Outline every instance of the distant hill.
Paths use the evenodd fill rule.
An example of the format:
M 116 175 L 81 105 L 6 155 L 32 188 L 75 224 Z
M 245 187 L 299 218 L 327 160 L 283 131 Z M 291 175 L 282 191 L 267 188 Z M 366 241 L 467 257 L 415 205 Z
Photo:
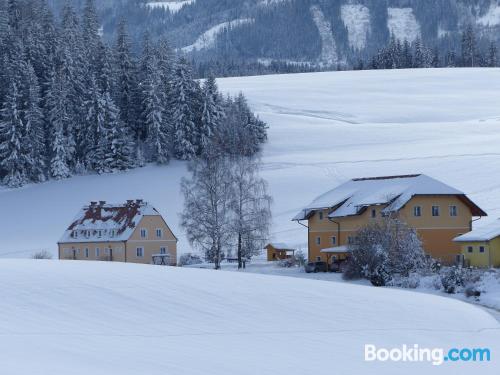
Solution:
M 297 64 L 309 63 L 321 66 L 348 67 L 354 65 L 357 60 L 369 57 L 388 42 L 391 36 L 412 42 L 420 38 L 424 44 L 440 51 L 459 51 L 461 34 L 467 25 L 472 25 L 479 39 L 479 45 L 486 46 L 492 41 L 500 42 L 500 0 L 265 0 L 182 0 L 178 1 L 132 0 L 102 0 L 97 2 L 100 9 L 106 38 L 111 38 L 117 19 L 123 17 L 128 20 L 131 35 L 138 40 L 146 29 L 155 37 L 166 36 L 176 48 L 182 49 L 198 62 L 226 63 L 259 62 L 264 65 L 276 61 Z M 49 0 L 55 7 L 59 7 L 67 0 Z M 72 0 L 79 7 L 85 0 Z

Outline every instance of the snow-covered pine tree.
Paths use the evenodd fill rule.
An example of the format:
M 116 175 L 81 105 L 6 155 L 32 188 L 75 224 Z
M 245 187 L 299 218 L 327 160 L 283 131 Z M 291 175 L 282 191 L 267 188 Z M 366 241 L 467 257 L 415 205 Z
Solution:
M 118 127 L 119 115 L 118 110 L 111 98 L 109 92 L 102 93 L 98 86 L 96 78 L 92 76 L 90 80 L 90 85 L 91 89 L 85 102 L 86 114 L 86 131 L 85 136 L 86 140 L 85 159 L 87 168 L 91 169 L 99 173 L 106 173 L 112 170 L 110 164 L 112 160 L 111 142 L 111 135 L 114 134 L 113 128 Z
M 197 150 L 198 131 L 197 126 L 197 111 L 199 86 L 193 79 L 189 65 L 185 58 L 181 57 L 176 65 L 173 81 L 172 109 L 173 113 L 172 119 L 174 126 L 174 145 L 175 155 L 178 159 L 185 160 L 189 160 L 196 154 Z
M 56 179 L 61 179 L 69 177 L 71 173 L 69 166 L 68 160 L 73 152 L 74 144 L 70 141 L 66 135 L 69 121 L 71 121 L 67 111 L 66 87 L 63 83 L 60 72 L 51 72 L 51 80 L 49 89 L 47 93 L 46 104 L 45 108 L 47 115 L 47 121 L 50 126 L 49 131 L 51 135 L 50 140 L 50 175 Z
M 495 42 L 491 42 L 489 47 L 488 54 L 488 59 L 487 63 L 489 67 L 497 67 L 498 65 L 498 50 Z
M 146 135 L 145 139 L 147 147 L 147 160 L 156 162 L 162 164 L 166 163 L 170 160 L 169 125 L 164 117 L 166 98 L 160 70 L 158 64 L 158 59 L 157 55 L 151 48 L 148 42 L 146 42 L 141 64 L 142 68 L 141 92 L 143 109 L 142 116 L 142 121 Z
M 60 52 L 59 56 L 61 68 L 61 77 L 64 81 L 67 104 L 67 114 L 70 120 L 67 125 L 68 129 L 65 129 L 68 145 L 73 145 L 73 149 L 68 149 L 68 161 L 70 169 L 74 169 L 76 165 L 82 162 L 85 157 L 84 152 L 87 143 L 85 137 L 86 132 L 85 109 L 82 105 L 82 98 L 85 98 L 89 89 L 89 66 L 86 60 L 85 49 L 82 39 L 82 31 L 78 18 L 70 4 L 66 3 L 62 12 L 62 17 L 60 39 Z
M 29 63 L 26 70 L 25 99 L 24 119 L 26 131 L 23 140 L 23 145 L 24 151 L 29 157 L 29 163 L 27 166 L 27 176 L 32 181 L 41 182 L 46 180 L 46 138 L 45 134 L 43 114 L 41 106 L 40 93 L 40 87 L 33 67 Z
M 107 120 L 106 120 L 109 125 L 108 133 L 106 137 L 108 149 L 105 156 L 105 163 L 107 168 L 112 171 L 120 171 L 129 169 L 135 167 L 134 158 L 134 146 L 127 128 L 121 121 L 119 117 L 119 110 L 114 104 L 110 94 L 106 92 L 103 97 L 105 104 Z
M 21 104 L 22 98 L 19 89 L 20 82 L 19 79 L 11 79 L 6 99 L 1 110 L 0 125 L 0 165 L 4 172 L 3 183 L 10 187 L 18 187 L 24 185 L 28 180 L 26 173 L 26 168 L 28 155 L 23 154 L 24 147 L 22 143 L 24 138 L 25 126 L 22 121 Z
M 114 63 L 115 79 L 114 77 L 115 88 L 113 98 L 119 110 L 121 122 L 125 125 L 127 132 L 131 134 L 136 134 L 137 113 L 138 113 L 136 102 L 137 94 L 136 66 L 130 51 L 130 43 L 125 23 L 122 19 L 118 25 L 116 44 L 114 48 Z
M 461 47 L 462 45 L 462 66 L 467 67 L 472 67 L 477 66 L 477 43 L 475 33 L 472 25 L 468 25 L 464 32 L 462 34 Z
M 214 76 L 210 75 L 202 87 L 202 108 L 203 108 L 198 136 L 197 145 L 198 147 L 197 154 L 200 155 L 204 152 L 212 141 L 214 136 L 214 133 L 219 126 L 224 113 L 222 105 L 222 99 L 218 90 L 216 80 Z
M 239 125 L 244 129 L 243 135 L 244 137 L 240 146 L 242 155 L 250 156 L 255 154 L 261 150 L 261 145 L 267 141 L 267 125 L 253 114 L 249 107 L 246 98 L 241 92 L 235 99 L 235 104 L 237 109 Z
M 85 0 L 85 4 L 83 9 L 82 24 L 82 35 L 83 45 L 88 66 L 92 68 L 96 66 L 96 59 L 98 55 L 98 51 L 100 42 L 101 42 L 99 32 L 100 27 L 94 0 Z

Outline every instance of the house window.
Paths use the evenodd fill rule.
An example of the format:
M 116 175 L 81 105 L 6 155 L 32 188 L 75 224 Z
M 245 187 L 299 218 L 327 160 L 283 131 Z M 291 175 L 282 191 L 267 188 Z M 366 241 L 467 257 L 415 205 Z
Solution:
M 319 213 L 319 220 L 323 220 L 323 213 L 321 210 Z
M 336 240 L 336 236 L 332 236 L 331 239 L 331 243 L 332 245 L 336 245 L 337 241 Z
M 479 249 L 479 251 L 480 253 L 484 253 L 485 251 L 485 247 L 484 246 L 480 246 Z
M 143 227 L 140 231 L 140 234 L 141 238 L 146 238 L 147 236 L 147 230 L 144 228 Z
M 354 244 L 354 237 L 350 236 L 348 236 L 348 244 Z
M 452 205 L 450 206 L 449 207 L 449 214 L 451 217 L 455 217 L 458 216 L 457 211 L 457 206 L 453 205 Z
M 372 218 L 376 218 L 376 209 L 372 209 L 371 212 L 371 216 Z
M 143 257 L 144 255 L 144 248 L 140 247 L 136 248 L 136 256 L 139 257 Z
M 422 210 L 421 206 L 414 206 L 413 213 L 415 217 L 421 217 L 422 215 Z
M 316 244 L 319 245 L 321 244 L 321 239 L 322 238 L 318 237 L 316 239 Z
M 162 238 L 162 229 L 156 229 L 156 234 L 157 238 Z
M 87 248 L 85 248 L 85 257 L 88 258 L 89 256 L 89 249 Z
M 472 246 L 468 246 L 467 249 L 468 253 L 473 253 L 473 247 Z
M 97 246 L 95 249 L 95 256 L 96 258 L 100 257 L 100 250 Z
M 433 217 L 437 217 L 440 216 L 440 207 L 438 206 L 432 206 L 432 215 Z
M 102 237 L 102 230 L 98 230 L 97 233 L 97 235 L 98 237 Z
M 77 238 L 78 236 L 78 231 L 77 230 L 73 230 L 72 232 L 72 236 L 73 238 Z
M 160 254 L 166 254 L 167 252 L 166 251 L 166 247 L 161 247 L 160 250 Z

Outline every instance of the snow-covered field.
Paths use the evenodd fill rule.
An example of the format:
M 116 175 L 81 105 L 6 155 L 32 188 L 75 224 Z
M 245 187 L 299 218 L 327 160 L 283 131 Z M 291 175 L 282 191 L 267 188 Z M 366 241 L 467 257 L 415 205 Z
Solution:
M 301 375 L 306 374 L 468 374 L 472 373 L 493 374 L 498 370 L 500 324 L 489 315 L 473 306 L 454 300 L 403 291 L 321 281 L 230 272 L 103 262 L 0 260 L 0 353 L 1 373 L 11 375 L 77 375 L 202 374 L 206 375 L 249 374 Z M 405 344 L 432 348 L 469 347 L 489 347 L 492 353 L 492 362 L 446 363 L 438 367 L 426 362 L 363 362 L 364 343 L 392 348 Z
M 269 182 L 274 201 L 273 209 L 274 223 L 272 230 L 273 240 L 306 247 L 306 230 L 290 220 L 299 210 L 317 196 L 349 178 L 367 176 L 415 173 L 425 173 L 464 191 L 491 216 L 479 221 L 476 226 L 500 216 L 500 184 L 495 176 L 500 176 L 500 69 L 435 69 L 320 73 L 222 79 L 218 82 L 224 91 L 234 93 L 242 91 L 248 96 L 251 105 L 269 125 L 269 143 L 265 146 L 263 175 Z M 148 200 L 163 214 L 180 240 L 179 253 L 187 251 L 189 247 L 178 224 L 182 203 L 179 194 L 179 180 L 186 173 L 184 163 L 174 162 L 168 168 L 151 166 L 122 174 L 78 177 L 63 181 L 53 181 L 16 190 L 0 190 L 0 254 L 4 257 L 27 257 L 36 249 L 45 248 L 55 251 L 57 240 L 82 205 L 92 200 L 122 201 L 138 198 Z

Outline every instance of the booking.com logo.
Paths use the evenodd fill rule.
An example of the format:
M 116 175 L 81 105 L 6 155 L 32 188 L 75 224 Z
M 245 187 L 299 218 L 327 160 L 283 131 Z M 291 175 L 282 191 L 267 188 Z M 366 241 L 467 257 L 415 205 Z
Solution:
M 365 357 L 365 361 L 374 361 L 415 362 L 430 362 L 434 365 L 441 365 L 446 362 L 476 362 L 491 361 L 491 355 L 490 349 L 486 348 L 451 348 L 447 351 L 441 348 L 427 348 L 421 347 L 417 344 L 413 345 L 402 345 L 401 347 L 385 348 L 378 348 L 372 344 L 365 344 L 365 348 L 364 353 Z

